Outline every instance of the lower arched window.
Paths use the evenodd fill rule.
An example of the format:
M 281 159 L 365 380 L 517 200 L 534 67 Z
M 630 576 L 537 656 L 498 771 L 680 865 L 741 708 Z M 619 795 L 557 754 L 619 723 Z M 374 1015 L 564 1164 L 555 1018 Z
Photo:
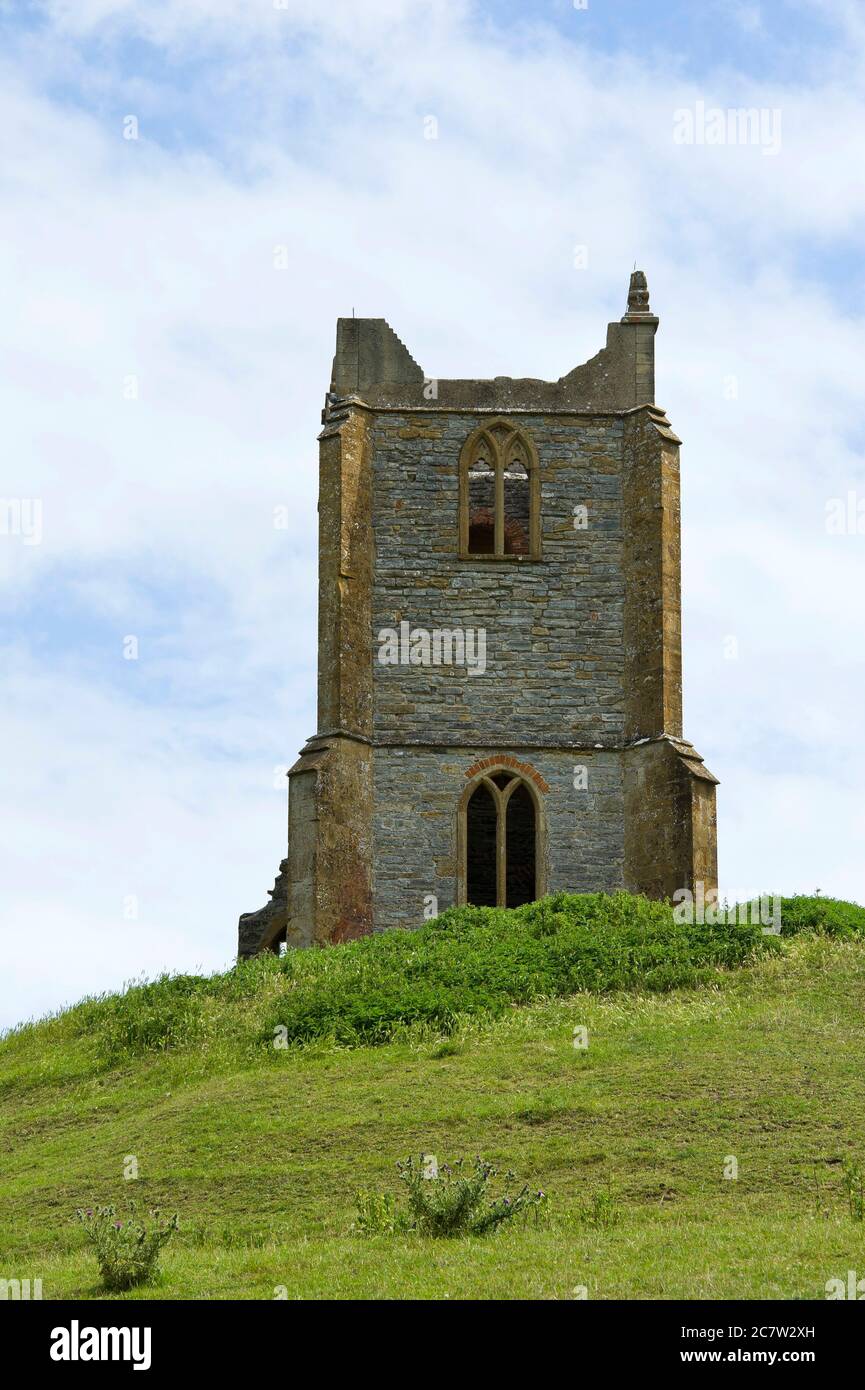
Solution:
M 479 906 L 516 907 L 540 897 L 540 811 L 535 793 L 523 778 L 505 769 L 480 778 L 467 795 L 461 812 L 462 901 Z

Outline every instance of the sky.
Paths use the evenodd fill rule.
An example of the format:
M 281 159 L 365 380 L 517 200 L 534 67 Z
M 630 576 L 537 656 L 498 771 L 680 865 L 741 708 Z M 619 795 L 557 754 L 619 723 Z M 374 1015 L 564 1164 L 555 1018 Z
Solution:
M 865 9 L 855 0 L 547 1 L 327 0 L 0 0 L 0 336 L 3 443 L 0 467 L 0 698 L 4 818 L 0 850 L 0 1028 L 162 970 L 219 970 L 232 960 L 238 914 L 262 906 L 286 846 L 286 770 L 315 726 L 317 437 L 339 315 L 386 317 L 429 377 L 560 376 L 595 354 L 622 313 L 632 266 L 645 268 L 656 314 L 657 397 L 682 440 L 685 730 L 718 778 L 720 888 L 732 899 L 761 892 L 821 892 L 865 902 L 865 756 L 860 735 L 865 644 L 865 427 L 862 415 Z

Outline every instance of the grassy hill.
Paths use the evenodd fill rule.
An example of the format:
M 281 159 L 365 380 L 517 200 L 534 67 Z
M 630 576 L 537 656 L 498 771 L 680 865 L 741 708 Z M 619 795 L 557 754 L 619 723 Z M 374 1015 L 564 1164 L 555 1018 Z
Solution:
M 668 907 L 621 895 L 560 896 L 510 913 L 476 909 L 454 911 L 419 930 L 259 962 L 207 979 L 178 976 L 91 1001 L 9 1034 L 0 1044 L 0 1278 L 42 1278 L 44 1297 L 101 1297 L 95 1263 L 73 1218 L 76 1207 L 135 1199 L 180 1215 L 181 1229 L 164 1253 L 161 1280 L 125 1298 L 295 1298 L 572 1298 L 579 1285 L 593 1298 L 824 1298 L 826 1280 L 865 1268 L 865 1223 L 850 1212 L 842 1165 L 865 1161 L 865 909 L 827 899 L 783 899 L 783 936 L 767 937 L 754 927 L 678 927 Z M 545 1216 L 482 1238 L 431 1240 L 409 1234 L 365 1236 L 352 1232 L 356 1191 L 399 1192 L 395 1160 L 425 1151 L 443 1160 L 480 1154 L 551 1196 Z M 574 1048 L 576 1027 L 588 1029 L 588 1049 Z M 133 1158 L 140 1177 L 123 1180 Z M 724 1178 L 733 1156 L 739 1178 Z

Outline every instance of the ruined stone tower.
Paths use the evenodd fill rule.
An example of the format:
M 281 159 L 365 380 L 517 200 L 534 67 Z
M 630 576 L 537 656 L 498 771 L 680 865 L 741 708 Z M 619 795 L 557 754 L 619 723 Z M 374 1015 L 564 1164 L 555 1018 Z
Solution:
M 715 780 L 682 734 L 680 592 L 679 441 L 654 399 L 654 338 L 657 326 L 642 271 L 632 274 L 626 316 L 608 326 L 606 348 L 555 382 L 527 379 L 429 380 L 384 319 L 340 319 L 320 441 L 318 729 L 290 771 L 288 850 L 267 908 L 240 917 L 239 954 L 289 944 L 334 943 L 393 927 L 410 927 L 457 902 L 512 906 L 553 891 L 628 890 L 662 898 L 701 882 L 716 887 Z

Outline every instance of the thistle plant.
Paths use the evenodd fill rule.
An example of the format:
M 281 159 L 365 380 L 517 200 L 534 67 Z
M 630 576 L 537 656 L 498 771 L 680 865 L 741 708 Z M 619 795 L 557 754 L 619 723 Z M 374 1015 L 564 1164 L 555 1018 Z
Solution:
M 434 1178 L 425 1175 L 423 1161 L 419 1164 L 411 1156 L 397 1164 L 397 1171 L 407 1190 L 408 1227 L 421 1235 L 437 1237 L 488 1234 L 519 1215 L 534 1210 L 536 1214 L 548 1201 L 543 1191 L 531 1192 L 527 1184 L 514 1193 L 510 1187 L 516 1181 L 514 1172 L 504 1174 L 504 1190 L 493 1196 L 490 1188 L 500 1171 L 477 1155 L 468 1170 L 464 1159 L 442 1165 Z
M 158 1209 L 150 1210 L 148 1214 L 153 1224 L 147 1227 L 139 1217 L 137 1203 L 129 1202 L 125 1217 L 118 1216 L 116 1207 L 110 1204 L 76 1211 L 76 1218 L 83 1226 L 87 1239 L 94 1249 L 105 1289 L 110 1292 L 121 1292 L 149 1281 L 157 1274 L 159 1252 L 178 1228 L 178 1217 L 163 1218 Z

